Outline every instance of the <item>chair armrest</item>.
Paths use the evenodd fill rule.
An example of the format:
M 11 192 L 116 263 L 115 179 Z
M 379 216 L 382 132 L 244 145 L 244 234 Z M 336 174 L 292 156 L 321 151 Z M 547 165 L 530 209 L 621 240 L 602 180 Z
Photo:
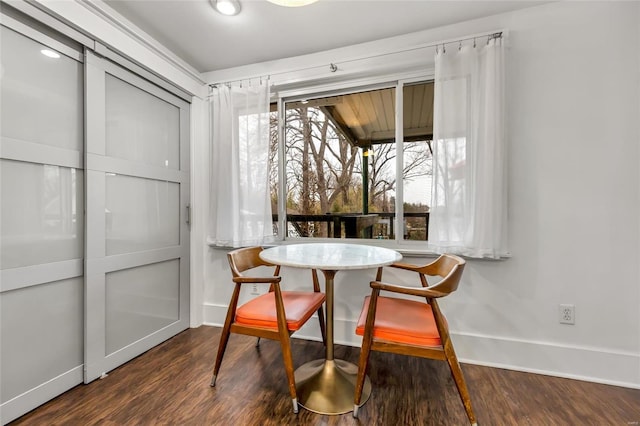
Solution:
M 442 257 L 441 255 L 440 257 L 427 264 L 417 265 L 399 262 L 394 263 L 388 266 L 398 268 L 416 272 L 421 274 L 428 275 L 433 275 L 437 274 L 437 268 L 436 266 Z
M 391 267 L 417 272 L 421 272 L 419 271 L 424 267 L 422 266 L 398 262 L 397 262 L 390 265 L 388 266 Z
M 278 283 L 282 280 L 280 276 L 260 277 L 246 277 L 233 277 L 233 282 L 242 284 L 247 283 L 255 284 L 262 283 L 271 284 Z
M 437 298 L 445 296 L 448 294 L 422 287 L 410 287 L 380 282 L 381 281 L 373 281 L 369 284 L 371 288 L 397 293 L 417 296 L 431 298 Z

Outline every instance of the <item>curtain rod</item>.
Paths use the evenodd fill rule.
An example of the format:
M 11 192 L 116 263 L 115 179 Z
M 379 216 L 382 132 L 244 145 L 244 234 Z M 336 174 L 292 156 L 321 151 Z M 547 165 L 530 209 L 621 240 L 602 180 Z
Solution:
M 428 43 L 388 52 L 365 56 L 330 63 L 328 66 L 330 72 L 335 73 L 338 69 L 337 63 L 342 64 L 377 58 L 392 55 L 430 48 L 442 46 L 444 50 L 447 45 L 473 40 L 475 48 L 476 40 L 487 37 L 487 44 L 492 40 L 502 38 L 504 31 L 500 30 L 471 35 L 460 38 L 450 39 L 433 42 Z M 251 80 L 259 77 L 261 81 L 265 78 L 268 82 L 272 76 L 281 75 L 296 72 L 325 68 L 327 65 L 316 65 L 307 67 L 273 73 L 266 75 L 250 77 L 242 79 L 219 82 L 209 84 L 209 88 L 214 88 L 220 85 L 230 85 L 234 83 Z
M 271 75 L 276 75 L 279 73 L 274 73 L 274 74 L 258 76 L 256 77 L 250 77 L 242 79 L 225 81 L 226 82 L 212 83 L 208 84 L 209 88 L 214 88 L 223 85 L 229 86 L 233 83 L 239 82 L 242 88 L 242 81 L 247 81 L 249 86 L 251 86 L 251 80 L 259 79 L 259 84 L 262 85 L 263 81 L 269 82 Z

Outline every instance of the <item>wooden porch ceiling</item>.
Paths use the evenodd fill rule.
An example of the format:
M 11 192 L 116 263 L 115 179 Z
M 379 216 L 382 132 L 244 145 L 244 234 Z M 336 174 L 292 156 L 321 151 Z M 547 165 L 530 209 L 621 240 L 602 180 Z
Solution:
M 315 107 L 321 109 L 351 144 L 362 147 L 395 141 L 395 88 L 389 88 L 322 98 L 312 99 L 301 102 L 288 103 L 286 108 Z M 431 140 L 433 132 L 433 82 L 405 85 L 403 98 L 404 108 L 404 142 L 415 141 Z

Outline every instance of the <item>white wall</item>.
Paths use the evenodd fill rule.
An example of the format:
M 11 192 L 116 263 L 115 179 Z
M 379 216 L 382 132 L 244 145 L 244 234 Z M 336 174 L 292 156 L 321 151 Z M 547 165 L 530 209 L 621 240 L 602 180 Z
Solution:
M 406 36 L 406 43 L 435 41 L 498 29 L 507 29 L 507 74 L 508 100 L 510 245 L 513 257 L 502 261 L 469 261 L 460 291 L 443 302 L 460 358 L 464 361 L 640 388 L 640 174 L 639 126 L 640 14 L 637 2 L 561 2 Z M 336 342 L 359 345 L 353 326 L 374 271 L 344 272 L 336 276 Z M 231 290 L 225 250 L 204 248 L 204 322 L 221 325 Z M 558 323 L 558 306 L 562 302 L 576 305 L 576 324 L 572 326 Z M 308 281 L 308 272 L 283 268 L 284 282 Z M 309 337 L 320 336 L 313 327 L 298 334 Z M 407 275 L 395 275 L 395 279 L 410 282 Z M 232 75 L 232 70 L 207 76 Z M 251 68 L 258 75 L 261 69 L 258 63 Z M 427 259 L 407 258 L 417 264 Z M 282 60 L 281 67 L 296 62 Z

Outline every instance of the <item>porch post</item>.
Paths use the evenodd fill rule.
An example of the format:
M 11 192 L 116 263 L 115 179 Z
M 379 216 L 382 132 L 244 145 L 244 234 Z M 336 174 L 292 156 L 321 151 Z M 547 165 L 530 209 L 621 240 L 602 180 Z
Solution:
M 362 214 L 368 214 L 369 193 L 368 180 L 368 154 L 370 149 L 370 145 L 369 147 L 363 147 L 362 150 L 362 204 Z

